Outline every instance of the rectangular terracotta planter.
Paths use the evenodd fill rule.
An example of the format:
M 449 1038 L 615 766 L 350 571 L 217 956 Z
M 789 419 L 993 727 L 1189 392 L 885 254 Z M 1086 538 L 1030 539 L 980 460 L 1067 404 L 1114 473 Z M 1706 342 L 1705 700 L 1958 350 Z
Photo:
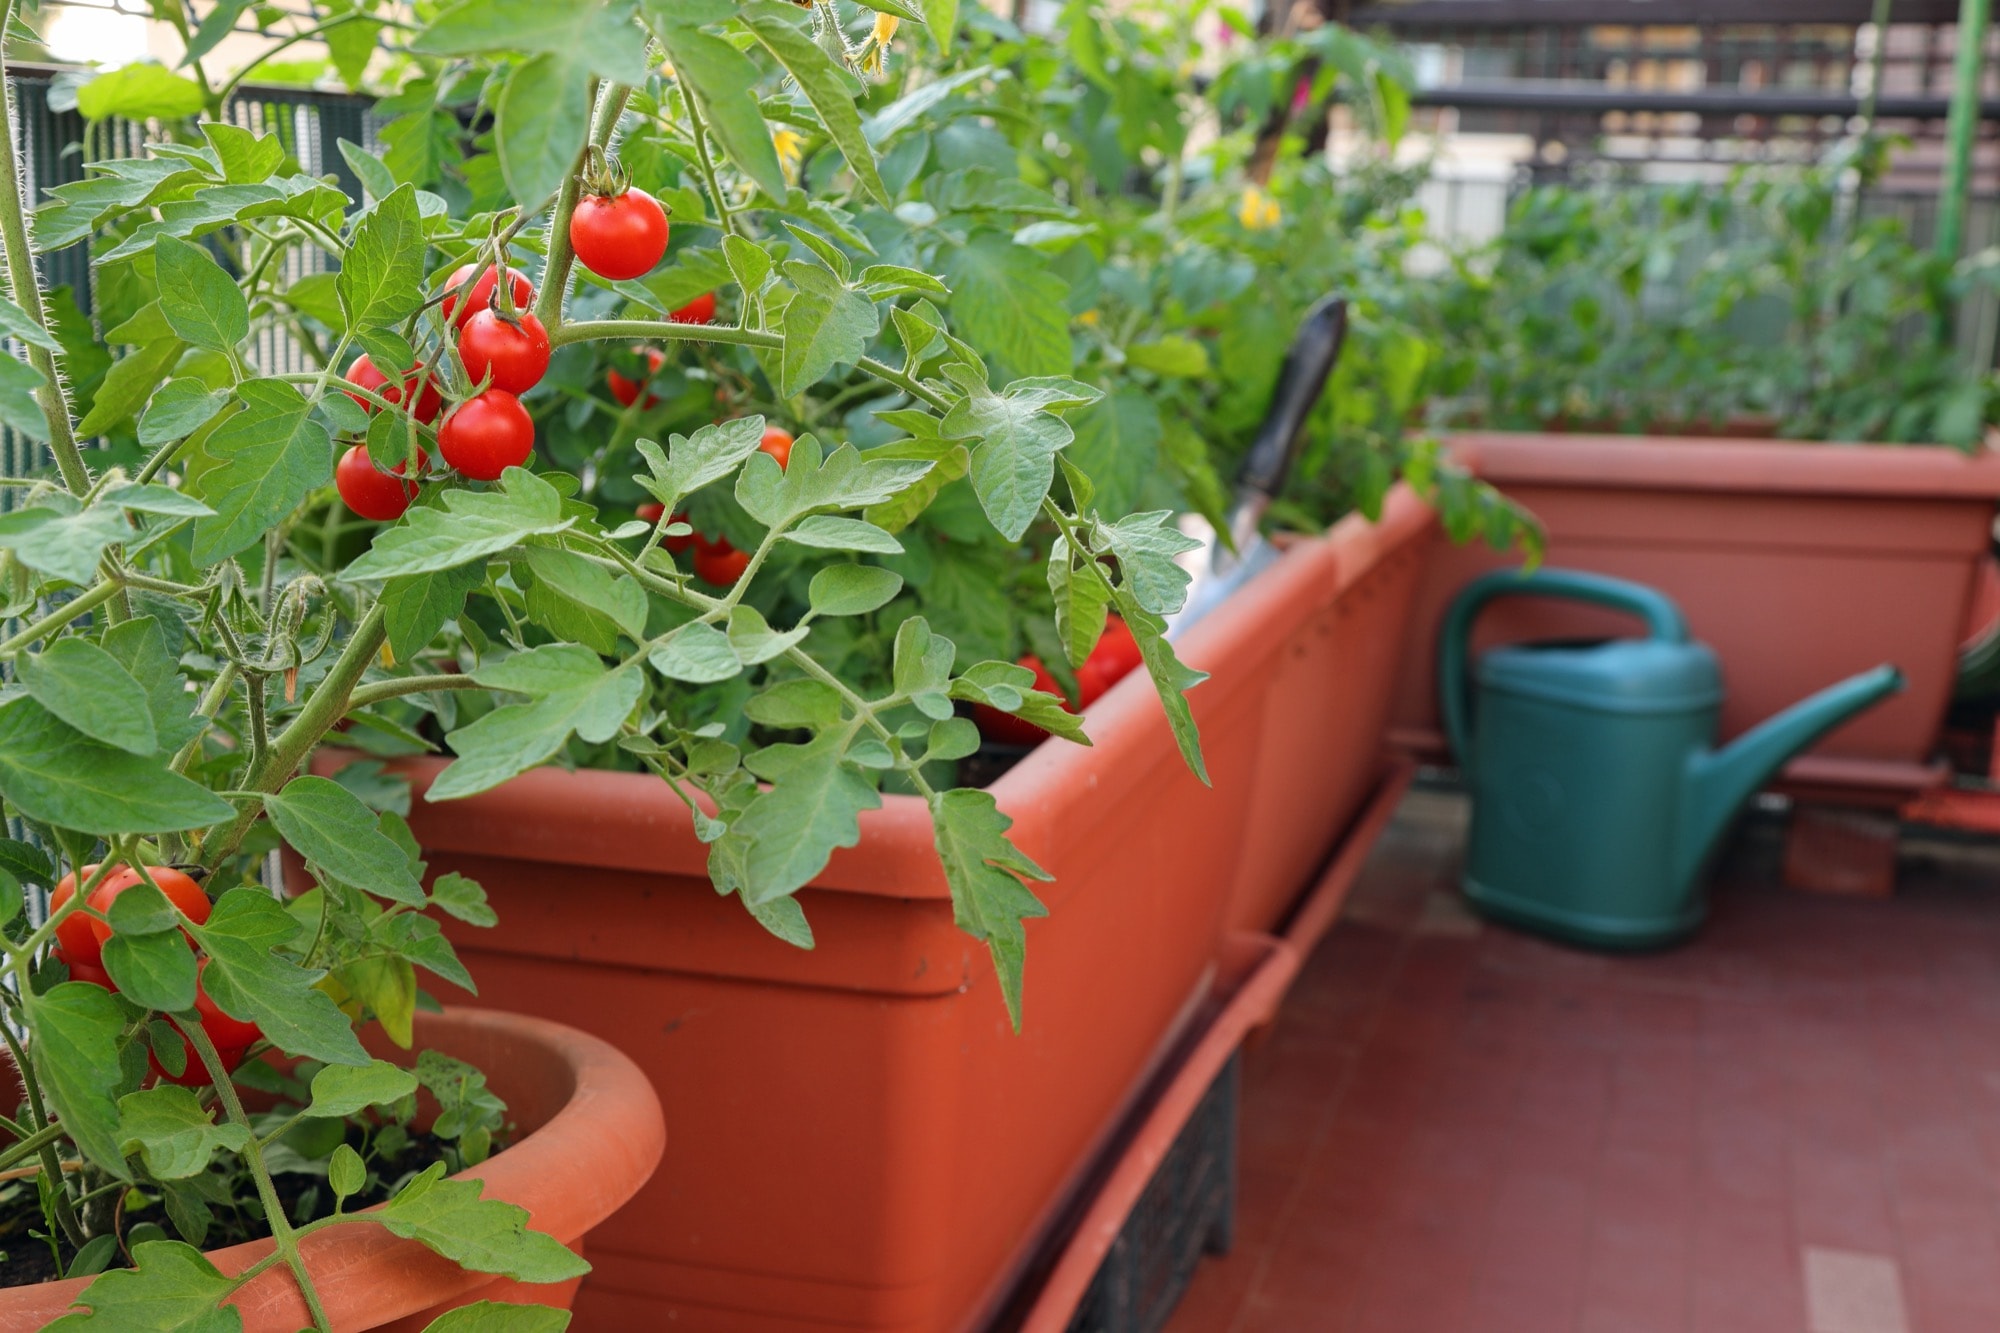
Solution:
M 1346 819 L 1330 798 L 1255 810 L 1282 783 L 1367 795 L 1376 746 L 1340 747 L 1348 733 L 1330 729 L 1320 748 L 1282 737 L 1313 761 L 1303 774 L 1264 754 L 1275 732 L 1322 726 L 1325 713 L 1296 694 L 1339 692 L 1342 684 L 1292 670 L 1348 629 L 1331 607 L 1348 591 L 1371 588 L 1367 540 L 1352 531 L 1300 545 L 1187 634 L 1182 655 L 1214 677 L 1191 694 L 1215 786 L 1207 789 L 1184 769 L 1149 683 L 1130 677 L 1089 709 L 1094 748 L 1045 743 L 992 786 L 1020 847 L 1057 877 L 1040 890 L 1051 916 L 1029 923 L 1024 1031 L 1011 1032 L 984 947 L 957 931 L 922 803 L 891 795 L 800 899 L 818 937 L 811 953 L 777 942 L 710 886 L 687 813 L 656 778 L 543 768 L 471 800 L 415 805 L 411 822 L 435 874 L 458 870 L 484 883 L 500 918 L 495 929 L 453 931 L 485 1004 L 538 1013 L 601 1035 L 639 1062 L 659 1090 L 676 1142 L 650 1185 L 591 1238 L 594 1272 L 579 1297 L 577 1328 L 846 1329 L 946 1333 L 974 1326 L 1003 1294 L 1043 1228 L 1207 993 L 1228 921 L 1257 903 L 1288 901 Z M 1406 551 L 1430 540 L 1429 513 L 1399 494 L 1380 545 Z M 439 764 L 412 764 L 419 787 Z M 1334 821 L 1302 831 L 1288 820 Z
M 1680 603 L 1696 635 L 1720 653 L 1727 692 L 1720 729 L 1725 740 L 1829 683 L 1885 661 L 1903 669 L 1909 688 L 1840 728 L 1785 769 L 1786 781 L 1826 798 L 1889 799 L 1941 780 L 1943 771 L 1930 762 L 1988 551 L 2000 485 L 2000 454 L 1969 456 L 1942 447 L 1481 431 L 1458 435 L 1449 442 L 1457 458 L 1538 516 L 1549 529 L 1547 564 L 1617 575 L 1659 588 Z M 1441 550 L 1428 570 L 1409 629 L 1394 713 L 1397 742 L 1420 753 L 1441 755 L 1434 672 L 1437 628 L 1450 599 L 1470 578 L 1519 558 L 1471 545 Z M 1610 613 L 1576 605 L 1516 599 L 1483 615 L 1474 649 L 1513 639 L 1628 634 L 1632 626 Z

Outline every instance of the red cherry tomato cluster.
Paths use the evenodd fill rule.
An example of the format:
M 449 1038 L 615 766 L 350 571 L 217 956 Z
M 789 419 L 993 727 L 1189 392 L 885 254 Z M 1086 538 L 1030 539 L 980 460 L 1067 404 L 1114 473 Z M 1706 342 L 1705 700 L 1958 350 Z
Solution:
M 607 372 L 607 384 L 612 395 L 623 407 L 631 407 L 653 374 L 657 374 L 664 362 L 664 355 L 659 349 L 647 348 L 642 351 L 647 364 L 646 375 L 638 380 L 631 379 L 614 369 Z M 658 404 L 657 396 L 647 393 L 645 407 L 650 408 Z
M 66 965 L 73 980 L 117 991 L 117 986 L 103 966 L 102 949 L 114 932 L 106 918 L 117 896 L 146 881 L 136 869 L 124 868 L 107 875 L 90 894 L 86 904 L 100 916 L 73 912 L 57 924 L 54 956 Z M 233 1069 L 262 1034 L 256 1023 L 233 1017 L 222 1010 L 207 993 L 204 975 L 211 959 L 198 959 L 195 1008 L 203 1028 L 225 1066 Z M 153 882 L 180 913 L 198 925 L 207 923 L 212 907 L 205 893 L 189 875 L 169 867 L 148 867 Z M 171 1075 L 149 1051 L 149 1065 L 159 1078 L 186 1086 L 205 1086 L 210 1081 L 206 1069 L 184 1037 L 183 1073 Z M 74 898 L 79 880 L 86 882 L 99 868 L 92 864 L 58 881 L 51 895 L 50 913 L 58 913 Z M 182 930 L 191 951 L 195 941 Z
M 1144 661 L 1130 629 L 1118 616 L 1110 616 L 1096 647 L 1075 673 L 1079 706 L 1086 708 Z M 973 711 L 976 723 L 987 740 L 1003 744 L 1033 746 L 1048 738 L 1049 732 L 1016 716 L 985 705 L 976 705 Z M 1061 696 L 1061 689 L 1038 657 L 1027 653 L 1017 661 L 1034 672 L 1033 688 Z
M 748 567 L 751 558 L 748 553 L 737 550 L 725 537 L 707 538 L 697 533 L 681 538 L 667 538 L 663 544 L 677 553 L 691 546 L 694 552 L 693 569 L 697 577 L 712 585 L 725 588 L 733 585 Z M 767 427 L 759 444 L 759 450 L 775 459 L 781 469 L 787 467 L 794 439 L 790 433 L 778 427 Z M 651 510 L 653 522 L 657 520 L 661 505 L 642 505 L 637 512 L 644 519 Z M 685 515 L 676 513 L 674 521 L 684 521 Z
M 587 195 L 578 202 L 569 224 L 569 240 L 576 257 L 591 272 L 612 282 L 640 277 L 651 270 L 664 256 L 671 230 L 663 207 L 643 190 L 628 188 L 615 193 Z

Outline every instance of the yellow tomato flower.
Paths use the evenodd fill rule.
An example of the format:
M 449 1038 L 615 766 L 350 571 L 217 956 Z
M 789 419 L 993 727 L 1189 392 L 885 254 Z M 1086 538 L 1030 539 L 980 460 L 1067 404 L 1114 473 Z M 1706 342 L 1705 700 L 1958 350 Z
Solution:
M 1245 228 L 1253 230 L 1269 229 L 1278 226 L 1282 218 L 1282 212 L 1276 200 L 1269 197 L 1255 184 L 1245 186 L 1237 214 L 1239 221 Z
M 1100 319 L 1099 312 L 1094 308 L 1082 312 L 1078 317 L 1079 322 L 1087 326 L 1094 326 L 1098 324 Z
M 796 183 L 802 155 L 803 137 L 789 129 L 781 128 L 773 131 L 772 140 L 782 169 L 789 182 Z
M 899 18 L 885 13 L 878 13 L 874 23 L 872 38 L 880 46 L 886 48 L 896 33 L 900 22 Z

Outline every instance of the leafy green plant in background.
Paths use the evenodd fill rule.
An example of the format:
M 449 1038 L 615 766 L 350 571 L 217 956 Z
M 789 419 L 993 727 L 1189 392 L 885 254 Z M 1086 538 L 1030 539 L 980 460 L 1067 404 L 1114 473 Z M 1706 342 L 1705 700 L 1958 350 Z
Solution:
M 1993 372 L 1972 367 L 1951 342 L 1953 314 L 1970 291 L 1992 284 L 2000 259 L 1989 252 L 1955 263 L 1913 243 L 1897 219 L 1852 217 L 1855 194 L 1878 179 L 1891 143 L 1859 140 L 1813 166 L 1742 168 L 1724 185 L 1530 189 L 1514 201 L 1504 232 L 1490 245 L 1457 257 L 1454 280 L 1440 289 L 1433 327 L 1450 333 L 1441 418 L 1534 430 L 1556 422 L 1619 430 L 1725 427 L 1749 419 L 1771 421 L 1782 435 L 1806 439 L 1920 441 L 1975 447 L 2000 404 Z
M 948 50 L 957 24 L 950 3 L 851 12 L 776 3 L 461 0 L 417 12 L 361 3 L 335 16 L 386 42 L 385 152 L 341 145 L 364 198 L 302 172 L 283 139 L 192 116 L 226 91 L 195 60 L 81 85 L 80 109 L 161 121 L 147 157 L 103 161 L 27 219 L 13 191 L 0 204 L 9 293 L 0 320 L 28 357 L 1 359 L 0 419 L 48 444 L 50 475 L 6 479 L 22 503 L 0 520 L 0 585 L 19 628 L 0 642 L 0 800 L 40 841 L 4 845 L 5 1015 L 27 1090 L 0 1165 L 29 1163 L 61 1268 L 133 1260 L 92 1285 L 70 1326 L 235 1321 L 221 1302 L 265 1267 L 286 1266 L 323 1326 L 298 1238 L 326 1226 L 381 1225 L 483 1270 L 553 1282 L 584 1267 L 508 1207 L 438 1174 L 484 1155 L 499 1114 L 487 1102 L 458 1108 L 438 1166 L 389 1182 L 415 1079 L 365 1055 L 355 1025 L 370 1020 L 407 1045 L 421 970 L 470 985 L 431 913 L 491 921 L 476 884 L 445 876 L 425 890 L 403 783 L 366 764 L 333 781 L 300 773 L 327 735 L 389 751 L 442 744 L 454 754 L 427 799 L 474 795 L 576 747 L 646 767 L 690 805 L 716 883 L 783 939 L 811 943 L 794 897 L 892 787 L 925 800 L 961 926 L 991 947 L 1009 1010 L 1020 1012 L 1024 934 L 1043 872 L 1011 845 L 991 795 L 951 785 L 951 764 L 978 744 L 963 707 L 997 708 L 1082 743 L 1079 721 L 1001 652 L 969 653 L 923 611 L 980 629 L 975 589 L 991 568 L 1040 581 L 1039 607 L 1068 662 L 1085 659 L 1114 611 L 1133 635 L 1188 764 L 1203 767 L 1184 691 L 1198 682 L 1162 636 L 1187 587 L 1167 513 L 1110 508 L 1066 451 L 1100 389 L 1070 376 L 1051 322 L 1006 329 L 981 304 L 1018 302 L 1019 218 L 1058 214 L 1031 185 L 971 162 L 998 137 L 970 119 L 956 148 L 900 142 L 942 98 L 1003 71 L 901 91 L 872 83 L 897 33 Z M 482 264 L 525 270 L 531 299 L 491 298 L 501 322 L 539 320 L 556 352 L 532 391 L 540 468 L 464 462 L 462 412 L 503 392 L 461 363 L 455 304 Z M 630 178 L 673 210 L 674 248 L 650 275 L 607 281 L 576 263 L 570 223 L 586 196 Z M 328 1203 L 395 1187 L 380 1211 L 293 1218 L 272 1179 L 321 1121 L 354 1117 L 339 1146 L 319 1134 Z M 269 1227 L 277 1250 L 259 1271 L 224 1278 L 197 1253 L 218 1200 Z M 94 317 L 39 285 L 32 254 L 89 241 Z M 695 534 L 683 513 L 744 555 L 726 586 L 692 578 L 667 547 Z M 387 495 L 394 520 L 357 521 L 329 485 L 344 454 Z M 645 376 L 635 345 L 687 351 L 625 406 L 604 395 L 610 358 Z M 156 1233 L 119 1231 L 129 1192 L 168 1200 L 193 1179 Z M 281 842 L 303 859 L 313 884 L 287 902 L 272 871 Z M 191 49 L 247 12 L 227 2 L 194 10 Z M 248 1113 L 230 1076 L 235 1076 L 293 1104 L 274 1121 Z M 275 374 L 257 360 L 281 336 L 319 364 Z M 208 1032 L 225 1019 L 259 1025 L 259 1042 L 225 1049 Z M 785 458 L 760 450 L 768 412 L 797 432 Z M 22 913 L 22 885 L 59 889 L 43 924 Z M 708 291 L 721 294 L 712 324 L 668 318 Z M 305 1062 L 281 1080 L 253 1058 L 267 1047 Z M 408 379 L 363 375 L 362 355 Z M 273 50 L 298 45 L 275 19 Z

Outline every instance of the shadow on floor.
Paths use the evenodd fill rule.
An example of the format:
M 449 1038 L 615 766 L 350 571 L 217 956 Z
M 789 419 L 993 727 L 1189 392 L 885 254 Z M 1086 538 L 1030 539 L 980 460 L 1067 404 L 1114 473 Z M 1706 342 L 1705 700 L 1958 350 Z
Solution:
M 1779 829 L 1753 821 L 1732 842 L 1717 873 L 1713 919 L 1692 944 L 1654 957 L 1587 955 L 1477 921 L 1454 891 L 1466 810 L 1454 793 L 1414 791 L 1377 848 L 1339 924 L 1309 961 L 1274 1030 L 1246 1055 L 1237 1246 L 1202 1265 L 1169 1333 L 1655 1333 L 2000 1333 L 2000 850 L 1963 844 L 1911 842 L 1893 900 L 1824 899 L 1778 888 Z

